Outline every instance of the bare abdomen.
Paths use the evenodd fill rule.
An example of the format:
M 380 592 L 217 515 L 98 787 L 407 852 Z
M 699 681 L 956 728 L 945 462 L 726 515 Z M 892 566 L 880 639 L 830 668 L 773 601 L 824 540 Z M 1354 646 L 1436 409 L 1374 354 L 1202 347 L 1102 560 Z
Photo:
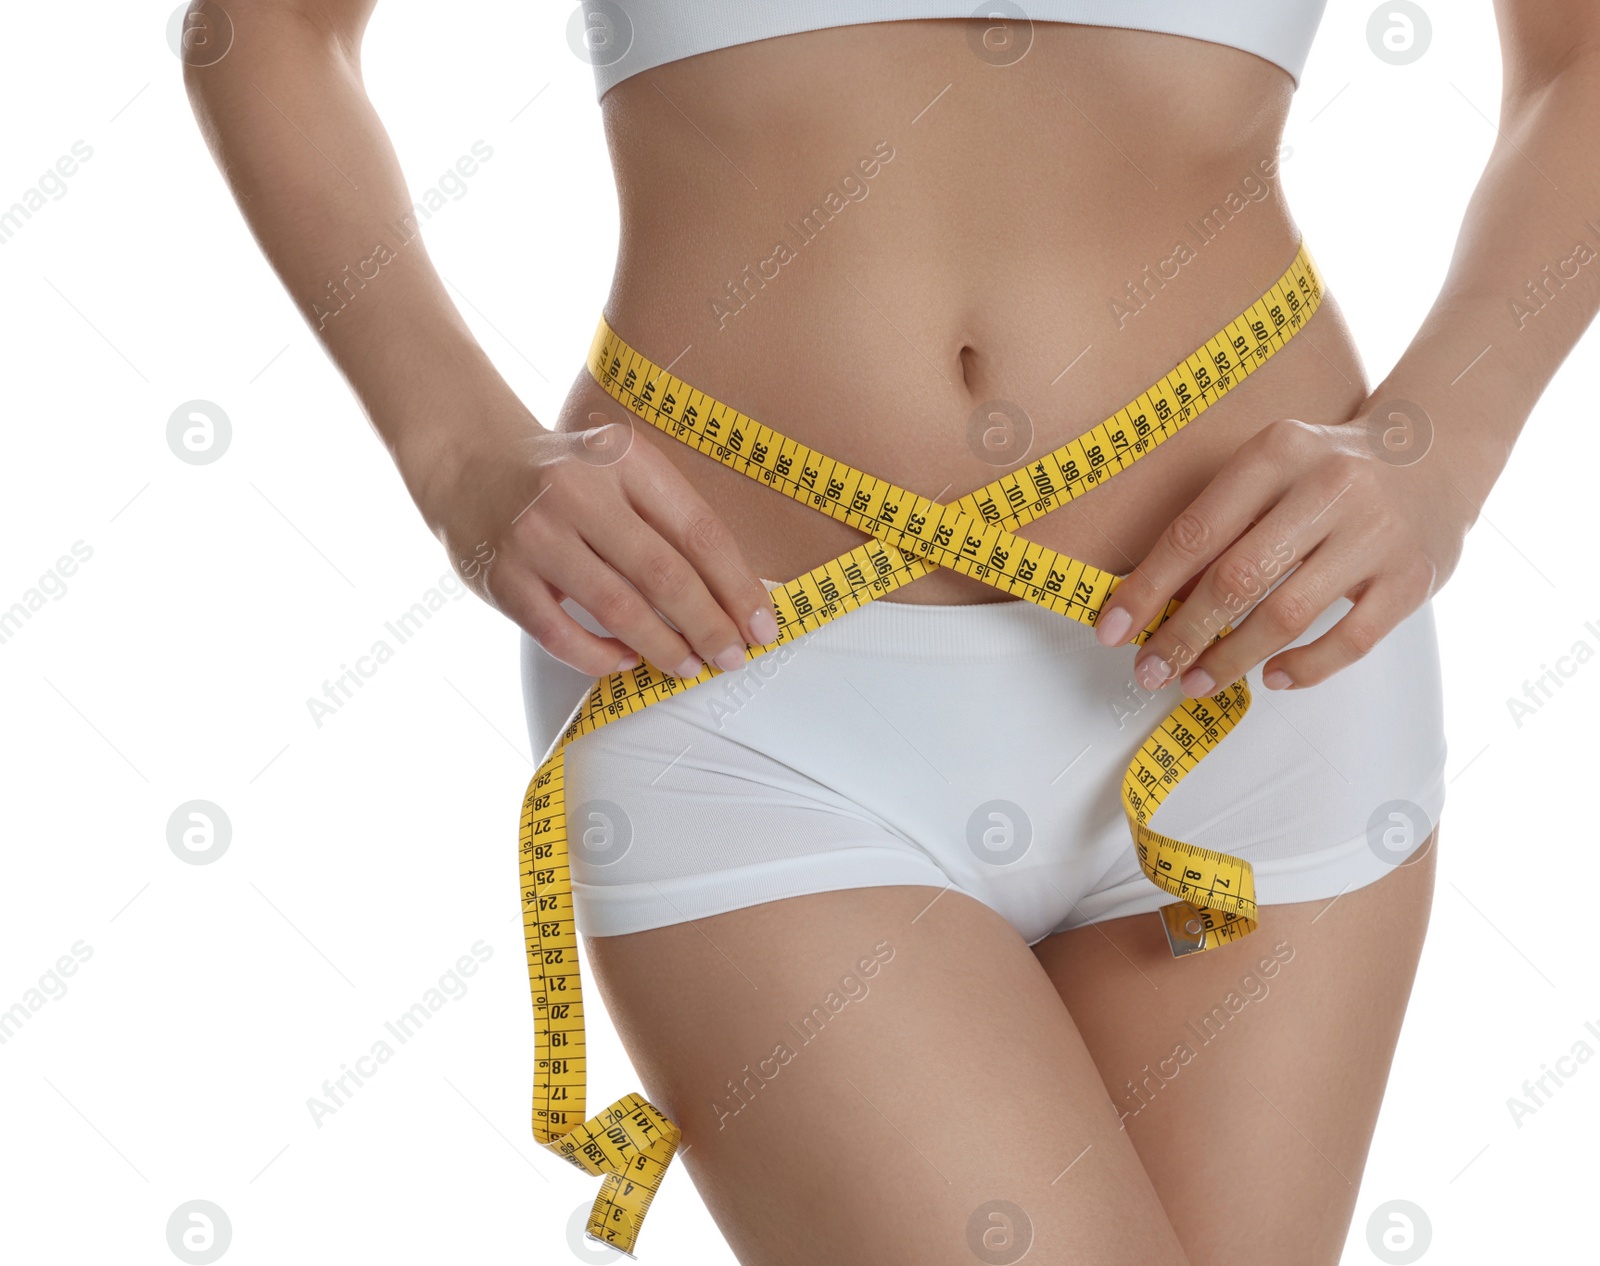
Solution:
M 808 445 L 922 495 L 949 501 L 1084 432 L 1151 384 L 1257 298 L 1291 262 L 1300 239 L 1282 196 L 1281 128 L 1292 85 L 1284 71 L 1244 52 L 1174 36 L 1038 23 L 1028 55 L 1005 67 L 976 58 L 960 21 L 916 21 L 839 28 L 728 48 L 631 77 L 603 103 L 622 210 L 622 241 L 607 315 L 622 337 L 690 383 Z M 1368 392 L 1364 371 L 1332 298 L 1285 350 L 1175 438 L 1102 487 L 1019 532 L 1113 573 L 1130 571 L 1163 529 L 1250 434 L 1281 416 L 1329 424 L 1346 420 Z M 642 427 L 731 526 L 759 575 L 787 580 L 856 545 L 862 535 Z M 893 601 L 976 602 L 1004 596 L 978 582 L 941 570 L 898 590 Z M 557 425 L 574 430 L 623 413 L 581 373 Z

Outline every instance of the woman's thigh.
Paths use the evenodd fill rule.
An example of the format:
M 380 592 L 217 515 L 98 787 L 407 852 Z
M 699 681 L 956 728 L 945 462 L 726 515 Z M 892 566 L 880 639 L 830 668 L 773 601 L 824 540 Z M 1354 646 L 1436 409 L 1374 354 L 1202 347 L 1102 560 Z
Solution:
M 1328 901 L 1262 907 L 1258 931 L 1238 943 L 1182 960 L 1173 960 L 1155 915 L 1110 920 L 1051 936 L 1032 948 L 1071 1014 L 1193 1266 L 1267 1261 L 1277 1266 L 1329 1266 L 1340 1258 L 1425 934 L 1434 882 L 1436 832 L 1410 861 L 1373 883 Z
M 1115 1266 L 1184 1266 L 1186 1258 L 1072 1019 L 1037 959 L 1012 927 L 982 903 L 953 890 L 903 885 L 835 891 L 778 900 L 685 924 L 585 941 L 593 976 L 651 1101 L 682 1128 L 681 1159 L 739 1260 L 748 1266 L 1008 1262 Z

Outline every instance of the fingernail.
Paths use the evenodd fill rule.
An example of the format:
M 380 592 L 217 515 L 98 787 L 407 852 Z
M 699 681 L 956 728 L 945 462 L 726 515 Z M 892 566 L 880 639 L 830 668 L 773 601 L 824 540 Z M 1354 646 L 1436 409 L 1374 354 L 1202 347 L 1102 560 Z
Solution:
M 1192 669 L 1180 679 L 1181 688 L 1188 697 L 1196 698 L 1210 694 L 1216 687 L 1216 681 L 1210 673 L 1202 669 Z
M 1125 640 L 1131 628 L 1132 618 L 1127 609 L 1121 606 L 1102 610 L 1095 627 L 1097 638 L 1102 645 L 1112 646 L 1119 645 Z
M 685 679 L 697 676 L 703 667 L 702 661 L 696 656 L 691 655 L 674 670 L 674 676 Z
M 1140 659 L 1135 666 L 1135 670 L 1142 686 L 1148 690 L 1155 690 L 1160 688 L 1171 674 L 1173 667 L 1165 660 L 1153 654 Z
M 631 654 L 626 656 L 619 662 L 615 671 L 626 671 L 634 667 L 640 662 L 637 654 Z
M 753 614 L 750 620 L 751 629 L 758 640 L 763 645 L 775 640 L 778 635 L 778 628 L 772 609 L 768 607 L 762 607 Z
M 1264 674 L 1263 683 L 1267 688 L 1275 690 L 1287 689 L 1293 685 L 1292 680 L 1288 674 L 1280 669 L 1274 669 Z
M 742 667 L 745 661 L 743 645 L 731 645 L 715 655 L 712 660 L 719 668 L 726 672 L 734 671 Z

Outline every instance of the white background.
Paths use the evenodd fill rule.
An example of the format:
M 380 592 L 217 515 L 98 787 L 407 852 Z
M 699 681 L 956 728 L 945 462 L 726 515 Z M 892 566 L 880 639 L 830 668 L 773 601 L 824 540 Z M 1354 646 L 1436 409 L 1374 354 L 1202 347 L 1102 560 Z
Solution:
M 515 628 L 469 595 L 447 605 L 320 730 L 305 703 L 450 571 L 352 397 L 263 260 L 198 135 L 166 37 L 167 3 L 11 6 L 0 84 L 0 206 L 9 205 L 79 139 L 94 155 L 0 251 L 0 409 L 7 421 L 0 485 L 0 609 L 19 599 L 78 540 L 94 555 L 0 651 L 5 785 L 0 921 L 0 1010 L 19 1000 L 78 941 L 93 955 L 0 1049 L 0 1199 L 12 1261 L 168 1263 L 167 1217 L 191 1198 L 216 1202 L 234 1227 L 226 1262 L 566 1261 L 567 1224 L 595 1187 L 536 1146 L 528 1134 L 531 1022 L 520 937 L 514 828 L 531 761 L 521 706 Z M 1445 659 L 1450 782 L 1434 921 L 1344 1259 L 1368 1263 L 1367 1217 L 1394 1197 L 1420 1204 L 1434 1226 L 1429 1261 L 1551 1260 L 1586 1227 L 1600 1108 L 1600 1061 L 1585 1067 L 1518 1129 L 1505 1101 L 1600 1021 L 1593 957 L 1590 809 L 1577 801 L 1600 666 L 1587 666 L 1519 729 L 1505 701 L 1600 622 L 1588 533 L 1596 337 L 1587 338 L 1538 407 L 1437 608 Z M 609 279 L 618 225 L 590 69 L 568 49 L 568 4 L 451 6 L 384 0 L 365 41 L 365 79 L 418 196 L 481 139 L 494 155 L 425 229 L 428 247 L 478 337 L 537 417 L 550 420 L 582 359 Z M 1494 138 L 1500 68 L 1490 0 L 1432 3 L 1433 46 L 1415 65 L 1391 67 L 1368 50 L 1366 0 L 1331 0 L 1289 123 L 1283 180 L 1299 221 L 1354 328 L 1375 382 L 1398 357 L 1443 279 L 1459 218 Z M 493 952 L 469 987 L 319 1128 L 306 1103 L 480 940 Z M 654 1266 L 733 1261 L 680 1167 L 668 1177 L 640 1245 Z M 235 428 L 227 455 L 208 467 L 180 463 L 165 443 L 168 415 L 196 397 L 220 404 Z M 229 851 L 212 865 L 185 864 L 166 845 L 168 816 L 196 797 L 222 805 L 233 825 Z M 591 1012 L 592 1108 L 638 1086 L 595 997 Z

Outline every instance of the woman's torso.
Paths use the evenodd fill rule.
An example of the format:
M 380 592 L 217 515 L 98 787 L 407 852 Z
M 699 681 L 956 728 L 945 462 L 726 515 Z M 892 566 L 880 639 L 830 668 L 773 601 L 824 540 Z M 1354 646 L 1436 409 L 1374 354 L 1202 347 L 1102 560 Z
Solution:
M 715 50 L 632 76 L 607 92 L 602 105 L 620 201 L 621 243 L 606 315 L 623 338 L 695 386 L 825 454 L 941 502 L 959 497 L 1082 433 L 1137 395 L 1257 298 L 1290 264 L 1300 240 L 1281 193 L 1280 135 L 1295 85 L 1283 68 L 1234 48 L 1173 35 L 1036 22 L 1025 55 L 984 47 L 973 23 L 938 19 L 835 27 Z M 1366 375 L 1332 299 L 1278 355 L 1174 438 L 1093 492 L 1020 529 L 1019 534 L 1111 572 L 1126 574 L 1246 438 L 1277 418 L 1342 423 L 1367 395 Z M 756 574 L 788 580 L 859 544 L 862 534 L 641 426 L 733 530 Z M 889 600 L 945 603 L 1002 600 L 1006 594 L 942 569 L 900 588 Z M 566 401 L 557 427 L 577 430 L 623 414 L 583 371 Z M 1033 437 L 1006 423 L 994 401 L 1021 408 Z

